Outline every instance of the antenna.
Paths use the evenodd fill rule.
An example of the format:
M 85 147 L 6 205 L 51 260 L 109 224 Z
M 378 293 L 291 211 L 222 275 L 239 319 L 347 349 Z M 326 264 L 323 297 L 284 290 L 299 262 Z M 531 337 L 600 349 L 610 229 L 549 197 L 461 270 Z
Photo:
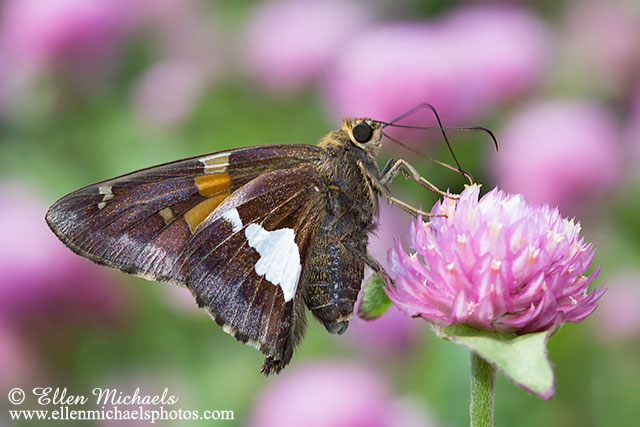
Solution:
M 481 131 L 487 133 L 492 140 L 497 152 L 498 148 L 498 143 L 496 138 L 492 131 L 487 128 L 481 126 L 459 127 L 444 127 L 437 111 L 433 105 L 428 103 L 421 103 L 408 111 L 395 118 L 389 122 L 379 122 L 383 124 L 382 128 L 389 126 L 398 128 L 402 128 L 426 130 L 438 130 L 441 132 L 448 149 L 457 167 L 457 169 L 445 163 L 435 160 L 430 156 L 403 143 L 391 137 L 383 131 L 383 135 L 393 142 L 413 152 L 429 159 L 435 163 L 448 169 L 456 171 L 463 175 L 470 184 L 473 184 L 473 179 L 470 173 L 462 168 L 453 150 L 446 134 L 445 130 L 451 130 L 467 132 Z M 406 125 L 397 124 L 397 122 L 413 114 L 422 109 L 428 109 L 433 113 L 438 123 L 437 127 Z
M 474 180 L 471 174 L 467 171 L 459 167 L 457 168 L 452 166 L 448 164 L 435 159 L 431 156 L 412 147 L 408 145 L 403 143 L 396 139 L 383 132 L 383 136 L 387 138 L 391 141 L 414 153 L 424 157 L 433 162 L 452 171 L 457 172 L 463 175 L 469 184 L 474 184 Z

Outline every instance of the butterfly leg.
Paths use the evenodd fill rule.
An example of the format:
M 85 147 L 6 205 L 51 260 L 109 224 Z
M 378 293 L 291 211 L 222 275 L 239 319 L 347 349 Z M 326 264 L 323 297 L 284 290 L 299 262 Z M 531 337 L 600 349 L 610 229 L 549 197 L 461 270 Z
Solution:
M 410 179 L 422 186 L 424 188 L 441 196 L 456 199 L 458 198 L 458 196 L 450 194 L 441 190 L 436 186 L 421 176 L 419 172 L 409 163 L 403 159 L 394 160 L 390 159 L 381 172 L 381 175 L 379 179 L 380 184 L 385 187 L 392 182 L 395 177 L 400 173 L 407 179 Z
M 388 202 L 397 206 L 409 213 L 410 215 L 415 216 L 421 215 L 427 217 L 434 216 L 434 215 L 416 208 L 397 198 L 392 194 L 388 187 L 380 182 L 379 176 L 372 175 L 362 163 L 358 161 L 358 164 L 363 174 L 369 178 L 368 183 L 373 185 L 369 188 L 373 193 L 373 188 L 382 194 Z M 389 161 L 383 170 L 384 171 L 390 170 L 390 166 L 395 161 Z M 376 197 L 373 194 L 372 197 Z
M 356 255 L 369 267 L 377 274 L 382 278 L 385 283 L 395 284 L 393 280 L 381 264 L 367 253 L 361 251 L 348 243 L 343 243 L 347 249 Z
M 388 184 L 400 173 L 406 178 L 416 182 L 426 189 L 442 196 L 450 198 L 457 199 L 458 196 L 449 194 L 439 189 L 433 184 L 421 176 L 415 168 L 403 159 L 396 160 L 390 159 L 384 167 L 380 174 L 380 177 L 372 180 L 378 191 L 386 198 L 388 202 L 401 208 L 413 216 L 421 215 L 424 217 L 441 216 L 443 215 L 432 214 L 418 209 L 395 197 L 388 188 Z
M 435 215 L 428 212 L 418 209 L 399 199 L 395 197 L 390 194 L 388 195 L 383 193 L 388 202 L 404 210 L 414 217 L 421 215 L 424 217 L 430 217 Z

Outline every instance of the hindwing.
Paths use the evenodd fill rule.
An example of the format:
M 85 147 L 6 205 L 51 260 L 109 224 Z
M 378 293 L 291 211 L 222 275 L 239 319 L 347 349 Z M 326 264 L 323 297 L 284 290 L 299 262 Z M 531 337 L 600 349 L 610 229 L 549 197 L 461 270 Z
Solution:
M 319 225 L 318 216 L 323 214 L 322 203 L 324 196 L 321 190 L 322 184 L 314 167 L 309 164 L 301 164 L 287 169 L 274 170 L 261 175 L 238 190 L 221 203 L 215 211 L 199 225 L 189 247 L 187 284 L 198 301 L 223 328 L 239 340 L 254 346 L 267 356 L 262 372 L 278 371 L 288 363 L 295 347 L 302 337 L 305 325 L 303 296 L 297 291 L 304 273 L 310 242 Z

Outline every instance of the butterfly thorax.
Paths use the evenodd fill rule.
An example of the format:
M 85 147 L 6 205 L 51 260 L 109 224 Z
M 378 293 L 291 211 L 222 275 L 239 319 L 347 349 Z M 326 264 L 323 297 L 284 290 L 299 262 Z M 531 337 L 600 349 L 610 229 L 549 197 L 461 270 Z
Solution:
M 318 171 L 326 184 L 327 200 L 327 208 L 330 214 L 340 220 L 350 217 L 360 226 L 369 227 L 378 213 L 378 191 L 372 182 L 380 176 L 376 161 L 377 149 L 369 151 L 354 145 L 345 131 L 341 129 L 332 132 L 320 141 L 319 146 L 325 150 L 326 155 L 318 164 Z

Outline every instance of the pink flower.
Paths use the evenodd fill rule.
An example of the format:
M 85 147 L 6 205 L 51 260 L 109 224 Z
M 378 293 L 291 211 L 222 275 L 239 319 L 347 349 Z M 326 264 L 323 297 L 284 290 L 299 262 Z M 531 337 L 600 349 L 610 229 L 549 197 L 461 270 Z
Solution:
M 8 84 L 8 80 L 6 60 L 0 46 L 0 120 L 4 119 L 7 114 L 10 88 Z
M 6 394 L 13 388 L 17 386 L 24 387 L 28 385 L 34 385 L 39 382 L 42 383 L 45 378 L 40 366 L 37 363 L 32 352 L 16 331 L 0 319 L 0 393 Z
M 38 62 L 55 60 L 60 61 L 73 60 L 76 65 L 82 65 L 83 61 L 91 62 L 100 60 L 112 53 L 128 23 L 129 17 L 125 8 L 125 3 L 119 0 L 9 0 L 3 5 L 2 28 L 2 37 L 9 54 L 18 59 Z
M 587 286 L 599 273 L 599 267 L 590 276 L 584 276 L 594 254 L 591 244 L 587 244 L 579 237 L 580 225 L 572 220 L 562 218 L 557 210 L 547 206 L 528 205 L 522 195 L 511 195 L 495 189 L 478 200 L 480 188 L 476 185 L 466 187 L 457 201 L 447 198 L 435 205 L 430 213 L 447 216 L 433 218 L 425 224 L 420 217 L 414 222 L 410 235 L 414 252 L 409 256 L 399 243 L 389 253 L 392 274 L 395 278 L 395 286 L 388 286 L 389 297 L 399 309 L 412 316 L 420 316 L 439 325 L 464 324 L 480 329 L 521 334 L 545 330 L 565 322 L 580 322 L 595 310 L 597 301 L 604 292 L 604 287 L 588 295 Z
M 605 337 L 617 339 L 632 339 L 636 337 L 640 337 L 640 272 L 636 271 L 625 271 L 614 276 L 608 282 L 607 298 L 600 304 L 600 308 L 595 316 L 599 328 Z
M 136 89 L 134 97 L 134 104 L 141 118 L 152 125 L 166 126 L 178 123 L 190 113 L 204 85 L 204 77 L 196 65 L 183 60 L 168 60 L 156 64 L 148 70 Z
M 348 330 L 341 339 L 346 343 L 352 346 L 357 345 L 363 353 L 367 354 L 367 360 L 375 359 L 379 361 L 391 356 L 395 356 L 405 354 L 412 348 L 416 341 L 416 334 L 415 323 L 411 319 L 400 312 L 395 307 L 391 306 L 381 317 L 373 320 L 365 320 L 356 316 L 350 321 Z
M 613 117 L 607 110 L 595 103 L 557 100 L 534 103 L 524 108 L 513 117 L 504 130 L 498 133 L 500 151 L 491 155 L 495 164 L 492 168 L 499 183 L 508 191 L 522 193 L 531 201 L 537 203 L 547 203 L 571 209 L 599 196 L 611 188 L 616 181 L 620 167 L 620 133 Z
M 268 384 L 259 396 L 248 425 L 254 427 L 323 427 L 327 426 L 340 427 L 406 427 L 430 425 L 420 412 L 411 408 L 403 414 L 398 414 L 400 407 L 390 394 L 383 379 L 374 372 L 355 365 L 332 363 L 317 363 L 288 370 Z
M 529 11 L 520 8 L 501 6 L 474 5 L 454 12 L 446 19 L 445 25 L 452 49 L 451 55 L 457 63 L 457 67 L 462 74 L 461 79 L 462 89 L 477 96 L 481 109 L 522 95 L 539 82 L 550 60 L 550 35 L 541 21 Z
M 361 29 L 370 19 L 369 10 L 358 3 L 339 1 L 284 0 L 268 2 L 258 8 L 248 26 L 246 54 L 247 66 L 259 82 L 270 89 L 286 91 L 298 88 L 311 82 L 323 73 L 332 60 L 337 49 L 348 37 Z
M 223 41 L 215 24 L 202 9 L 201 4 L 191 0 L 143 0 L 135 3 L 139 10 L 139 14 L 152 36 L 154 48 L 160 58 L 143 73 L 133 92 L 133 104 L 138 116 L 151 126 L 166 127 L 179 124 L 188 117 L 206 89 L 221 73 L 227 60 L 222 49 Z
M 138 0 L 130 7 L 134 7 L 138 14 L 147 20 L 153 22 L 164 22 L 168 23 L 177 17 L 182 17 L 185 11 L 193 9 L 198 0 Z
M 583 78 L 587 84 L 605 86 L 603 89 L 608 90 L 624 91 L 637 75 L 640 68 L 640 8 L 637 3 L 624 0 L 594 0 L 570 3 L 566 19 L 566 33 L 563 37 L 566 42 L 566 53 L 572 78 Z
M 401 235 L 406 233 L 408 221 L 411 217 L 408 213 L 391 205 L 381 197 L 379 200 L 379 215 L 376 230 L 370 236 L 367 251 L 374 258 L 384 267 L 388 267 L 386 256 L 389 246 L 389 242 L 393 241 L 394 236 Z
M 631 171 L 634 176 L 640 177 L 640 171 L 638 166 L 640 165 L 640 81 L 639 81 L 633 95 L 631 115 L 629 127 L 626 132 L 626 139 L 629 141 L 630 149 L 627 166 L 630 166 Z
M 469 109 L 464 104 L 454 82 L 455 78 L 444 53 L 441 41 L 441 31 L 428 23 L 407 22 L 376 26 L 363 32 L 344 48 L 337 62 L 328 75 L 326 92 L 331 110 L 340 117 L 363 116 L 373 117 L 382 120 L 389 120 L 421 102 L 429 102 L 435 105 L 445 119 L 467 117 Z
M 119 299 L 100 268 L 74 254 L 62 245 L 48 228 L 43 218 L 48 205 L 32 196 L 33 191 L 24 187 L 7 184 L 0 186 L 0 204 L 3 214 L 3 220 L 0 224 L 0 239 L 7 244 L 0 245 L 0 319 L 18 328 L 34 332 L 44 337 L 49 329 L 63 327 L 69 322 L 111 321 L 115 319 L 120 309 Z
M 482 7 L 473 6 L 455 12 L 436 21 L 404 22 L 371 27 L 363 31 L 352 42 L 345 45 L 336 63 L 327 76 L 327 96 L 330 107 L 339 117 L 368 116 L 387 121 L 420 103 L 429 102 L 437 108 L 446 124 L 466 123 L 471 118 L 491 109 L 495 103 L 519 95 L 537 83 L 548 59 L 546 30 L 537 18 L 523 9 L 500 7 Z M 422 124 L 434 123 L 430 115 L 418 117 Z

